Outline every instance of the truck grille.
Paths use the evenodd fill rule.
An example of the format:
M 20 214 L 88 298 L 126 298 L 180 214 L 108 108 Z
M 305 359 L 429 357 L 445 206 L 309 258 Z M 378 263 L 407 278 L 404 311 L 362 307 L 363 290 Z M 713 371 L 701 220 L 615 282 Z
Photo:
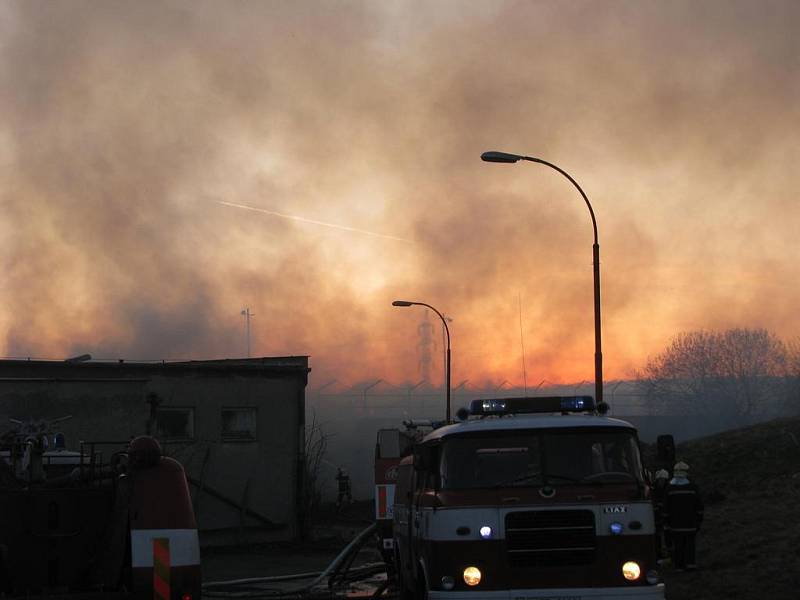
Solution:
M 594 512 L 586 510 L 543 510 L 509 513 L 506 517 L 506 536 L 508 561 L 511 567 L 533 567 L 574 566 L 591 564 L 594 560 L 596 544 Z

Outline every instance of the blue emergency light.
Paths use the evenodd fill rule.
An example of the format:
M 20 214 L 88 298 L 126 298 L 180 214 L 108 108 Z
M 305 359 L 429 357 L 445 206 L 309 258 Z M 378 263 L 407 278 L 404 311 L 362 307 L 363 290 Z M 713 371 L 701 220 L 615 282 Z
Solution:
M 547 397 L 524 397 L 497 399 L 475 399 L 470 404 L 470 415 L 477 416 L 504 415 L 511 414 L 551 413 L 579 413 L 594 412 L 597 408 L 592 396 L 551 396 Z

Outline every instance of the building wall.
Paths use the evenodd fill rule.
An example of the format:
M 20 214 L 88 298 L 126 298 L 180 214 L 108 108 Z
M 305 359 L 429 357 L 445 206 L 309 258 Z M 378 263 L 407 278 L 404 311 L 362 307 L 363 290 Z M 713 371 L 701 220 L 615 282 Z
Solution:
M 8 418 L 52 419 L 72 414 L 72 418 L 57 425 L 57 430 L 65 432 L 69 449 L 79 450 L 81 440 L 125 442 L 133 436 L 144 434 L 150 426 L 151 405 L 147 401 L 155 395 L 160 400 L 159 409 L 189 408 L 194 411 L 193 440 L 160 439 L 165 452 L 181 461 L 194 485 L 190 485 L 203 542 L 215 543 L 294 538 L 298 533 L 297 497 L 299 452 L 303 449 L 304 396 L 307 373 L 307 358 L 299 357 L 286 368 L 267 364 L 260 370 L 257 361 L 234 361 L 227 366 L 217 361 L 164 365 L 83 363 L 79 364 L 36 361 L 0 361 L 0 433 L 12 426 Z M 256 409 L 255 440 L 228 441 L 222 436 L 222 412 L 224 408 Z M 246 506 L 278 527 L 271 527 L 261 519 L 246 515 L 236 504 Z
M 297 466 L 301 421 L 296 400 L 298 383 L 290 379 L 263 379 L 250 377 L 232 376 L 225 378 L 204 377 L 176 382 L 171 378 L 156 378 L 147 389 L 166 399 L 161 407 L 193 407 L 195 418 L 195 439 L 192 443 L 178 442 L 165 442 L 168 452 L 182 462 L 191 478 L 198 481 L 202 478 L 205 485 L 240 503 L 247 496 L 247 505 L 277 524 L 286 524 L 290 529 L 292 538 L 295 534 Z M 207 531 L 241 527 L 241 514 L 209 493 L 203 493 L 199 499 L 198 521 L 201 529 Z M 224 441 L 221 436 L 222 408 L 256 408 L 256 441 Z M 244 520 L 246 526 L 259 527 L 265 525 L 250 516 Z

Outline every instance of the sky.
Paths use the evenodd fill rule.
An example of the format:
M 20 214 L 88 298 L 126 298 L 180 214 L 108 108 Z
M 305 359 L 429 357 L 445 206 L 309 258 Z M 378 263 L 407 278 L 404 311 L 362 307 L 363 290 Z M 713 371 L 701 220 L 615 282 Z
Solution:
M 586 192 L 596 212 L 600 245 L 605 379 L 629 378 L 681 331 L 763 326 L 787 341 L 800 335 L 797 253 L 800 107 L 800 4 L 793 1 L 534 1 L 80 2 L 19 1 L 0 4 L 0 324 L 0 355 L 57 359 L 87 352 L 100 359 L 195 359 L 245 356 L 244 307 L 251 310 L 253 356 L 311 355 L 312 381 L 351 384 L 381 378 L 398 385 L 420 379 L 419 325 L 426 317 L 424 308 L 392 308 L 393 299 L 427 302 L 452 318 L 453 381 L 521 384 L 523 340 L 527 381 L 574 382 L 593 378 L 592 231 L 587 207 L 566 178 L 540 164 L 483 164 L 481 152 L 499 150 L 541 157 L 569 172 Z M 434 320 L 434 377 L 440 377 L 441 337 Z

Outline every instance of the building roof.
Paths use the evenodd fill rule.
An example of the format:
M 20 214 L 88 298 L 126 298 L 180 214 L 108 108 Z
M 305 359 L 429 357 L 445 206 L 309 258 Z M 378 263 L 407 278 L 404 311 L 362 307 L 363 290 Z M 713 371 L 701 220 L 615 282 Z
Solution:
M 290 356 L 286 357 L 270 357 L 177 361 L 130 361 L 122 359 L 114 360 L 72 360 L 8 359 L 0 360 L 0 380 L 43 379 L 103 379 L 114 378 L 123 379 L 182 373 L 224 373 L 255 376 L 284 376 L 290 374 L 300 375 L 306 377 L 310 370 L 308 366 L 308 356 Z

